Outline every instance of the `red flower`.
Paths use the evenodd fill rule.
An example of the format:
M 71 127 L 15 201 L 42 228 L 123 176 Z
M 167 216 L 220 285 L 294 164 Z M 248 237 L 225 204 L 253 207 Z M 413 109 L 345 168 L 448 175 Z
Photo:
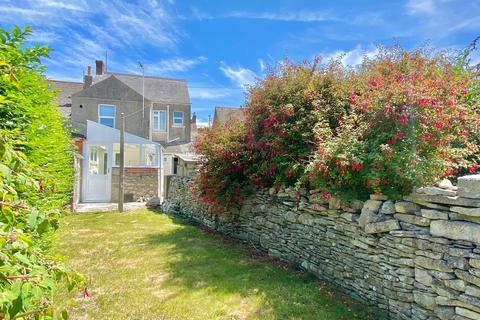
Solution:
M 419 105 L 424 106 L 428 105 L 428 99 L 422 98 L 418 101 Z
M 84 287 L 83 292 L 83 297 L 86 298 L 91 297 L 91 293 L 88 291 L 87 287 Z
M 408 115 L 404 114 L 402 115 L 398 118 L 398 122 L 403 125 L 407 125 L 409 121 Z
M 331 199 L 331 195 L 327 190 L 323 190 L 321 196 L 322 194 L 322 198 L 326 201 L 329 201 L 330 197 Z

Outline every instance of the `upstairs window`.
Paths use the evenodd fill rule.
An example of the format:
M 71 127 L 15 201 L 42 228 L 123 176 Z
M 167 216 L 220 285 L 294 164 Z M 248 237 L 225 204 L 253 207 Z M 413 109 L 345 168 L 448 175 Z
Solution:
M 115 128 L 115 118 L 116 112 L 115 107 L 114 105 L 110 105 L 100 104 L 99 107 L 99 123 L 110 127 Z
M 184 122 L 183 116 L 183 112 L 179 111 L 174 111 L 173 114 L 173 125 L 176 126 L 183 126 Z
M 152 129 L 153 127 L 153 131 L 162 132 L 166 132 L 166 113 L 165 111 L 157 110 L 152 112 L 152 120 L 153 124 Z

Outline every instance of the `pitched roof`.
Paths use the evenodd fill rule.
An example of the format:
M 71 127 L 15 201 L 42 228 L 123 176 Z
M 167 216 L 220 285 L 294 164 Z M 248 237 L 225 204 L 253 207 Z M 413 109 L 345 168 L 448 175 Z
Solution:
M 52 80 L 47 80 L 50 90 L 57 90 L 57 98 L 56 100 L 60 111 L 64 117 L 70 117 L 71 113 L 71 98 L 72 94 L 79 92 L 83 89 L 83 83 L 79 82 L 66 81 Z
M 163 144 L 163 145 L 165 149 L 165 154 L 173 154 L 178 157 L 185 161 L 190 162 L 194 162 L 198 160 L 198 156 L 194 151 L 192 142 L 188 142 L 186 143 L 185 142 L 181 143 Z
M 222 125 L 226 123 L 229 119 L 235 118 L 241 121 L 243 121 L 245 118 L 244 112 L 244 108 L 231 107 L 226 107 L 216 106 L 215 109 L 214 117 L 213 121 L 213 125 L 218 125 L 216 124 Z
M 177 104 L 190 104 L 190 101 L 187 84 L 186 80 L 157 77 L 145 76 L 145 98 L 153 102 L 157 102 Z M 93 85 L 112 76 L 116 78 L 141 95 L 143 91 L 142 76 L 140 75 L 132 75 L 117 73 L 106 73 L 106 74 L 95 76 L 93 80 Z

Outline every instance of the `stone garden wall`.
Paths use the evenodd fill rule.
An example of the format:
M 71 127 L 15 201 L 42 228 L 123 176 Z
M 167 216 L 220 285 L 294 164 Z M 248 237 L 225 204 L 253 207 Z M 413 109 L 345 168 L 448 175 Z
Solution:
M 176 178 L 171 183 L 168 200 L 164 205 L 165 211 L 187 217 L 227 235 L 265 250 L 268 254 L 288 261 L 314 273 L 320 278 L 336 285 L 357 300 L 377 307 L 392 319 L 480 319 L 480 176 L 459 178 L 458 189 L 445 181 L 437 187 L 422 188 L 402 201 L 391 201 L 380 195 L 373 195 L 366 202 L 356 201 L 344 205 L 335 197 L 326 203 L 319 192 L 302 190 L 296 191 L 287 189 L 276 193 L 272 190 L 263 190 L 247 201 L 239 211 L 217 216 L 211 215 L 206 208 L 192 199 L 187 178 Z
M 156 168 L 132 167 L 125 168 L 124 187 L 124 201 L 129 202 L 138 202 L 136 201 L 144 202 L 148 200 L 159 196 L 160 178 L 160 169 Z M 114 167 L 112 170 L 111 193 L 111 202 L 118 202 L 119 168 Z

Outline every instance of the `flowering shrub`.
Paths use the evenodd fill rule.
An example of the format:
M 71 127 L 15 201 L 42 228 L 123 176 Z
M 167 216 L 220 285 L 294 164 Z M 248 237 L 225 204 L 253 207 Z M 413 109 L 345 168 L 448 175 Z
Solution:
M 393 196 L 398 196 L 410 192 L 414 186 L 432 183 L 443 177 L 452 175 L 461 167 L 469 167 L 468 156 L 478 153 L 478 145 L 472 142 L 471 135 L 479 131 L 478 114 L 468 101 L 467 96 L 475 81 L 474 74 L 460 69 L 453 64 L 453 60 L 442 54 L 430 55 L 423 51 L 408 52 L 395 48 L 390 50 L 383 50 L 375 58 L 365 60 L 356 73 L 352 74 L 350 98 L 350 114 L 341 120 L 341 124 L 333 134 L 322 122 L 317 125 L 317 150 L 314 160 L 309 168 L 314 186 L 326 188 L 333 192 L 356 195 L 377 192 Z
M 344 78 L 344 71 L 338 63 L 333 63 L 324 68 L 320 66 L 318 57 L 313 63 L 304 62 L 298 66 L 287 61 L 277 71 L 273 71 L 250 90 L 247 105 L 246 135 L 244 141 L 252 164 L 249 168 L 249 178 L 254 185 L 262 187 L 285 184 L 291 185 L 304 175 L 306 164 L 316 145 L 316 137 L 313 128 L 322 118 L 327 126 L 335 126 L 338 118 L 344 113 L 348 106 L 348 100 L 343 98 L 341 94 L 344 90 L 339 79 Z
M 200 135 L 196 150 L 203 157 L 196 185 L 203 200 L 222 211 L 243 199 L 256 187 L 279 187 L 283 185 L 300 185 L 322 190 L 326 199 L 333 193 L 349 198 L 365 196 L 370 193 L 383 193 L 393 197 L 406 194 L 416 186 L 431 183 L 443 177 L 453 175 L 461 169 L 471 172 L 477 170 L 479 132 L 478 81 L 465 59 L 453 58 L 445 54 L 433 54 L 424 50 L 409 52 L 397 48 L 381 49 L 376 57 L 366 60 L 355 70 L 335 61 L 323 66 L 317 58 L 313 63 L 294 64 L 287 61 L 250 89 L 245 111 L 246 119 L 243 127 L 237 124 L 209 129 Z
M 204 128 L 196 139 L 194 147 L 201 155 L 201 163 L 199 168 L 199 172 L 194 181 L 196 193 L 202 202 L 211 206 L 213 212 L 218 213 L 234 208 L 237 204 L 241 203 L 249 193 L 249 182 L 244 171 L 247 167 L 245 163 L 245 145 L 241 142 L 244 135 L 244 130 L 243 126 L 240 122 L 233 120 L 222 126 L 215 126 L 212 128 Z

